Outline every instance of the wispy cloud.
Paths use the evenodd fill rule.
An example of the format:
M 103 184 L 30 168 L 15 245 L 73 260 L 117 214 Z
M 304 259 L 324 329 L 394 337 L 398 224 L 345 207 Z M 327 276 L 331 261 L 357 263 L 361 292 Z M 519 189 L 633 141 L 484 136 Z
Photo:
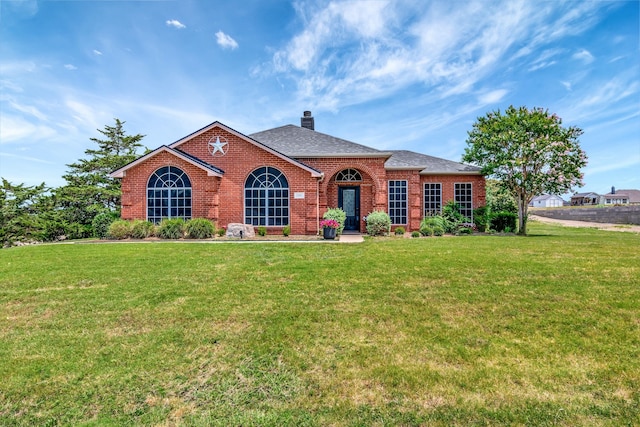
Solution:
M 182 24 L 180 21 L 176 20 L 172 19 L 174 20 L 167 20 L 166 23 L 167 26 L 172 27 L 178 29 L 182 29 L 186 28 L 186 25 Z
M 215 34 L 217 43 L 220 46 L 225 49 L 230 49 L 232 50 L 238 48 L 238 43 L 230 36 L 221 31 L 219 31 Z
M 572 59 L 578 60 L 586 64 L 588 64 L 594 61 L 594 57 L 593 56 L 589 51 L 585 49 L 582 49 L 572 55 Z
M 35 162 L 45 164 L 55 164 L 55 162 L 50 161 L 30 156 L 25 156 L 12 153 L 4 152 L 0 152 L 0 157 L 4 157 L 17 159 L 24 160 L 31 162 Z
M 65 64 L 64 67 L 65 69 L 70 70 L 70 71 L 77 70 L 77 67 L 72 64 Z
M 95 55 L 102 56 L 103 54 L 102 52 L 96 49 L 94 49 L 93 52 Z

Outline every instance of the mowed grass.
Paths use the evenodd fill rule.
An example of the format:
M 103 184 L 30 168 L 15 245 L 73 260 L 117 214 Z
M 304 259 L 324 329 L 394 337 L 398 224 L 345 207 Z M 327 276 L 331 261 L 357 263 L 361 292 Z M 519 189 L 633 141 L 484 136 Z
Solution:
M 294 425 L 298 426 L 441 425 L 519 425 L 612 426 L 640 424 L 640 234 L 567 228 L 531 223 L 529 237 L 483 235 L 418 239 L 371 239 L 362 244 L 284 243 L 215 244 L 183 243 L 45 245 L 0 250 L 0 425 Z

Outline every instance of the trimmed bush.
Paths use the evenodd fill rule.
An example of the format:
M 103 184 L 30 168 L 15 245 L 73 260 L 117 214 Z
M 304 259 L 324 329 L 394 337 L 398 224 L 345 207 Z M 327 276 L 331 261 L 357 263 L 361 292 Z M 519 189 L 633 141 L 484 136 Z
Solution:
M 164 239 L 179 239 L 184 237 L 185 223 L 184 219 L 165 219 L 159 224 L 157 231 L 157 236 Z
M 283 236 L 288 237 L 290 234 L 290 225 L 289 227 L 288 225 L 284 227 L 282 231 L 283 235 Z
M 491 216 L 491 228 L 499 232 L 511 232 L 511 230 L 515 230 L 518 217 L 517 214 L 510 212 L 506 211 L 502 211 L 496 213 Z M 506 230 L 509 229 L 509 231 Z
M 209 220 L 204 218 L 198 218 L 187 221 L 185 227 L 187 236 L 192 239 L 205 239 L 210 238 L 214 235 L 215 231 L 215 227 L 213 223 Z
M 342 209 L 338 208 L 330 208 L 323 214 L 323 219 L 331 219 L 335 220 L 340 224 L 336 232 L 337 235 L 340 235 L 343 231 L 346 220 L 346 213 Z
M 433 230 L 433 235 L 436 236 L 443 236 L 445 232 L 444 228 L 440 227 L 434 227 Z
M 142 239 L 153 236 L 155 231 L 155 225 L 149 221 L 141 220 L 134 220 L 132 224 L 131 233 L 131 237 L 135 239 Z
M 92 221 L 92 226 L 95 237 L 103 239 L 107 237 L 109 231 L 109 227 L 117 218 L 117 214 L 113 212 L 106 211 L 100 213 L 96 215 Z
M 389 216 L 386 212 L 382 211 L 374 211 L 367 216 L 366 225 L 367 233 L 372 236 L 383 235 L 387 235 L 390 231 L 391 225 L 391 221 Z
M 224 236 L 226 233 L 226 229 L 222 228 L 216 230 L 216 234 L 220 237 Z
M 420 236 L 420 232 L 416 231 L 414 231 L 411 233 L 411 237 L 414 238 L 419 238 Z
M 124 220 L 115 220 L 110 224 L 109 229 L 107 234 L 109 238 L 120 240 L 125 239 L 131 237 L 132 223 L 128 221 Z
M 260 236 L 266 236 L 267 234 L 267 228 L 264 226 L 259 226 L 257 229 L 257 234 Z
M 400 236 L 404 235 L 406 231 L 405 228 L 400 226 L 401 227 L 396 227 L 395 231 L 394 229 L 394 234 L 398 236 Z
M 434 229 L 433 227 L 428 225 L 423 225 L 425 226 L 421 226 L 420 229 L 419 233 L 423 236 L 428 237 L 433 235 L 434 233 Z

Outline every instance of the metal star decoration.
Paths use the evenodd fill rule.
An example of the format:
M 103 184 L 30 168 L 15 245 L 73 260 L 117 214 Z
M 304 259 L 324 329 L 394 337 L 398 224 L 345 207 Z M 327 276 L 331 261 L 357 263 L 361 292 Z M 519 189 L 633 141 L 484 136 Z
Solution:
M 224 142 L 221 141 L 219 136 L 216 136 L 215 141 L 216 142 L 211 142 L 211 139 L 208 143 L 209 149 L 209 151 L 213 157 L 214 156 L 219 152 L 222 157 L 226 154 L 225 147 L 228 143 L 226 141 Z

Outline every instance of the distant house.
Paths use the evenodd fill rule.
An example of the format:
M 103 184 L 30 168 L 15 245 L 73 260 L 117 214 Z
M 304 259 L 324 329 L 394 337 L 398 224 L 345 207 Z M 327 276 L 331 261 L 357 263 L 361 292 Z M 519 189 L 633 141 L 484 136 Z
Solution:
M 564 204 L 564 200 L 560 197 L 556 195 L 540 195 L 542 196 L 537 196 L 533 198 L 529 205 L 529 206 L 534 207 L 541 207 L 545 208 L 552 207 L 562 207 Z
M 604 200 L 604 204 L 608 205 L 623 204 L 640 204 L 640 190 L 630 189 L 625 189 L 617 190 L 613 186 L 611 192 L 602 196 Z
M 597 205 L 604 202 L 602 197 L 596 193 L 592 192 L 586 193 L 575 193 L 571 198 L 571 206 Z

